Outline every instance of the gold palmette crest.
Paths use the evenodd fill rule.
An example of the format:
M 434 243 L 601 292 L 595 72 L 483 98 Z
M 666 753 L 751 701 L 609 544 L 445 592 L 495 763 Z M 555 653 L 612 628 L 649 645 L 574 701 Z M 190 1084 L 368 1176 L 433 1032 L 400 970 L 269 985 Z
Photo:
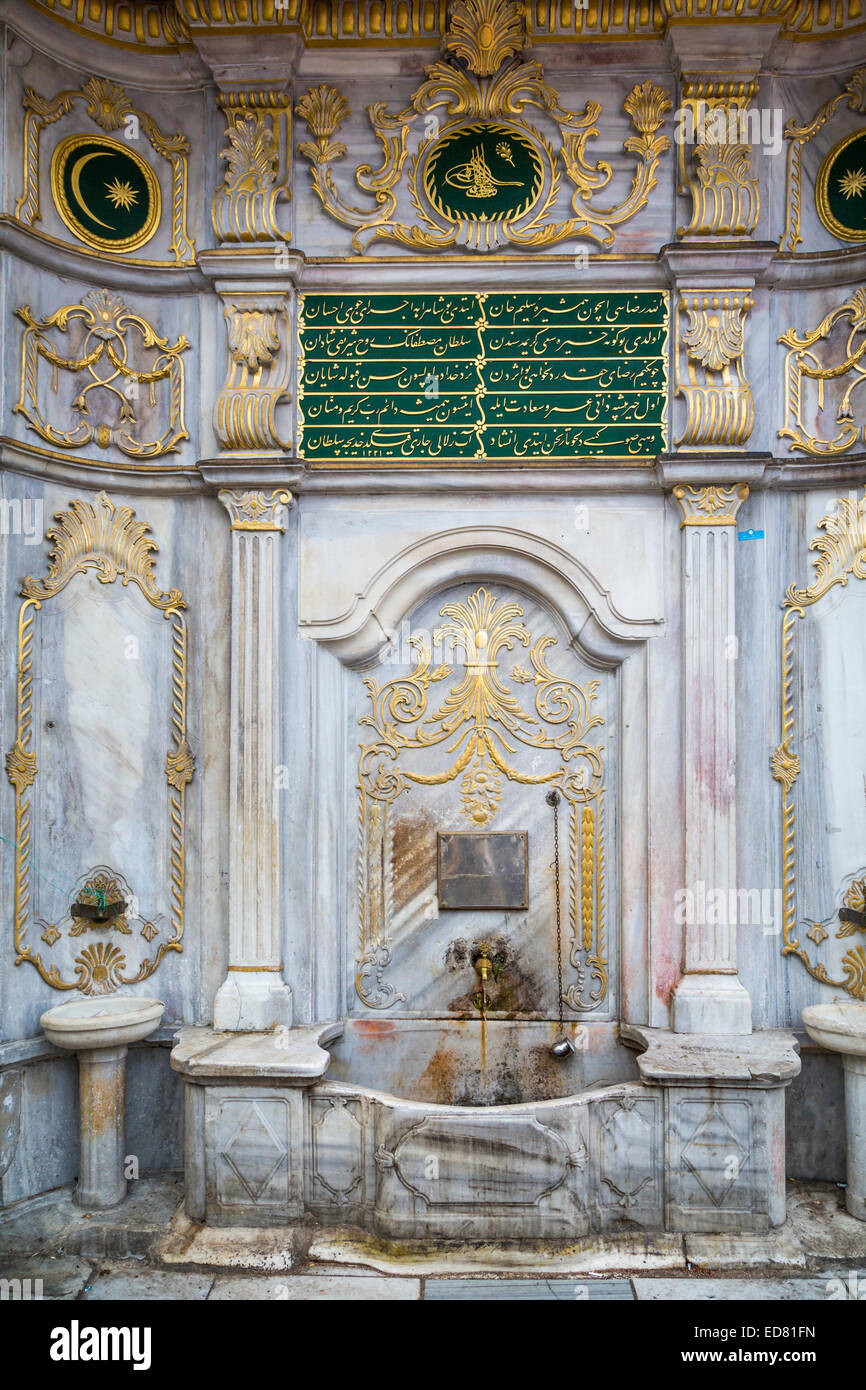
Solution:
M 616 228 L 632 218 L 647 204 L 661 156 L 669 148 L 671 140 L 659 132 L 671 103 L 667 92 L 649 81 L 634 87 L 623 103 L 635 132 L 624 141 L 624 150 L 637 160 L 630 191 L 620 204 L 604 208 L 595 204 L 594 197 L 612 181 L 611 164 L 587 158 L 587 143 L 597 136 L 601 105 L 589 101 L 581 114 L 563 108 L 553 87 L 545 81 L 540 64 L 516 58 L 500 64 L 485 77 L 478 76 L 478 67 L 494 61 L 480 56 L 494 49 L 476 42 L 474 71 L 467 72 L 455 58 L 426 67 L 426 78 L 404 110 L 392 113 L 382 101 L 366 107 L 368 119 L 383 153 L 378 169 L 362 163 L 354 170 L 357 187 L 375 200 L 375 207 L 358 206 L 346 200 L 335 181 L 331 167 L 346 155 L 346 145 L 333 138 L 350 112 L 338 89 L 322 84 L 303 94 L 295 108 L 314 138 L 299 145 L 299 151 L 310 163 L 314 190 L 328 215 L 352 230 L 352 250 L 363 255 L 376 240 L 389 240 L 416 251 L 443 250 L 461 243 L 484 252 L 506 243 L 526 249 L 541 249 L 569 239 L 587 239 L 608 247 L 614 243 Z M 506 143 L 508 135 L 530 147 L 537 174 L 513 209 L 485 211 L 481 203 L 512 179 L 503 171 L 494 180 L 479 145 L 483 131 Z M 464 131 L 476 137 L 475 168 L 468 174 L 479 208 L 451 213 L 436 194 L 431 169 L 447 141 Z M 399 186 L 404 176 L 409 199 L 420 220 L 413 226 L 395 219 Z M 535 108 L 559 129 L 559 148 L 526 118 L 527 108 Z M 564 175 L 572 185 L 571 216 L 557 221 L 552 217 Z M 435 116 L 435 132 L 423 134 L 410 155 L 410 139 L 416 121 Z M 452 50 L 467 42 L 454 31 Z
M 75 498 L 66 511 L 58 512 L 45 536 L 53 543 L 45 576 L 26 578 L 22 585 L 18 624 L 16 740 L 6 758 L 7 776 L 15 791 L 15 891 L 13 937 L 16 965 L 29 962 L 54 989 L 102 993 L 145 980 L 152 975 L 167 952 L 183 950 L 185 869 L 185 789 L 195 770 L 186 730 L 187 646 L 186 605 L 179 589 L 161 591 L 156 584 L 153 554 L 158 549 L 146 523 L 137 520 L 130 507 L 117 507 L 103 491 L 91 503 Z M 87 947 L 76 959 L 76 978 L 64 978 L 57 966 L 35 953 L 27 940 L 32 896 L 31 808 L 29 791 L 38 773 L 33 746 L 34 646 L 36 616 L 44 603 L 61 593 L 76 576 L 92 570 L 101 584 L 133 585 L 172 626 L 172 679 L 169 718 L 171 741 L 164 770 L 169 787 L 169 834 L 171 869 L 170 910 L 171 933 L 151 955 L 143 958 L 136 973 L 126 975 L 126 958 L 113 946 Z M 119 895 L 118 878 L 101 869 L 83 883 L 83 894 Z M 41 937 L 50 950 L 60 936 L 53 923 Z M 148 945 L 158 931 L 147 921 L 141 933 Z
M 470 70 L 482 78 L 495 74 L 506 60 L 520 53 L 527 41 L 524 7 L 515 0 L 452 0 L 449 17 L 449 29 L 444 41 L 446 49 L 462 59 Z
M 795 630 L 798 620 L 803 619 L 807 608 L 818 603 L 834 586 L 846 586 L 850 578 L 866 579 L 866 490 L 861 498 L 840 497 L 818 524 L 818 533 L 810 542 L 809 550 L 817 552 L 812 583 L 802 588 L 792 583 L 786 592 L 782 620 L 782 686 L 781 739 L 771 758 L 771 772 L 782 788 L 783 913 L 783 955 L 796 955 L 813 977 L 823 983 L 845 990 L 857 999 L 866 1001 L 866 945 L 853 945 L 841 959 L 841 978 L 833 978 L 822 961 L 814 961 L 797 936 L 796 891 L 797 854 L 796 837 L 796 786 L 800 773 L 800 759 L 792 747 L 796 737 L 795 680 Z M 856 906 L 864 877 L 862 869 L 843 885 L 842 904 L 848 908 Z M 823 922 L 813 923 L 806 936 L 819 948 L 830 937 L 829 926 L 836 919 L 833 913 Z M 850 937 L 854 932 L 843 925 L 835 937 Z
M 604 772 L 602 746 L 589 743 L 587 735 L 605 722 L 593 709 L 598 681 L 581 686 L 551 671 L 546 656 L 557 639 L 546 635 L 533 642 L 520 606 L 480 588 L 463 601 L 444 604 L 439 615 L 446 620 L 433 634 L 433 644 L 445 647 L 464 671 L 434 710 L 429 710 L 430 690 L 454 677 L 454 664 L 432 665 L 432 651 L 421 637 L 409 639 L 417 659 L 409 675 L 394 678 L 382 686 L 371 676 L 364 681 L 372 709 L 358 721 L 376 737 L 360 747 L 358 769 L 360 847 L 359 862 L 360 937 L 356 981 L 357 994 L 369 1008 L 388 1008 L 405 997 L 384 979 L 390 959 L 389 923 L 391 908 L 389 837 L 389 809 L 400 794 L 414 786 L 439 786 L 459 780 L 461 812 L 473 828 L 485 828 L 498 815 L 504 781 L 525 786 L 556 786 L 568 802 L 571 819 L 572 962 L 579 976 L 566 999 L 576 1012 L 597 1008 L 607 993 L 607 964 L 604 954 Z M 517 647 L 528 648 L 528 664 L 517 662 L 510 675 L 515 687 L 530 689 L 530 709 L 507 683 L 500 669 L 505 655 Z M 514 759 L 519 746 L 552 755 L 550 771 L 524 771 Z M 435 773 L 418 767 L 437 746 L 448 752 L 448 767 Z

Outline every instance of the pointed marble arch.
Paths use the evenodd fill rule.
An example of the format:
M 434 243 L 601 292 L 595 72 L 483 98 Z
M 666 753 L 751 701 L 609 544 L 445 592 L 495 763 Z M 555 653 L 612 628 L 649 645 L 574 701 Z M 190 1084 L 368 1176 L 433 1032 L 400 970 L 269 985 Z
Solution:
M 630 618 L 616 608 L 611 594 L 579 559 L 551 541 L 514 527 L 488 526 L 440 529 L 389 554 L 342 610 L 329 617 L 305 616 L 305 583 L 302 565 L 299 624 L 301 634 L 326 646 L 345 666 L 362 667 L 375 660 L 386 638 L 423 600 L 451 585 L 462 582 L 501 581 L 531 593 L 556 610 L 571 638 L 587 656 L 603 665 L 618 665 L 634 652 L 634 644 L 664 634 L 665 620 L 659 613 Z

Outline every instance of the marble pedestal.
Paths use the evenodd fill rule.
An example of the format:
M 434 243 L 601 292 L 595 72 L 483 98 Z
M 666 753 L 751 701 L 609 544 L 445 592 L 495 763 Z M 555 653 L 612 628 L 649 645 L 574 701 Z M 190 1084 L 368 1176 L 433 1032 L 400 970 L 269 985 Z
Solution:
M 39 1020 L 48 1039 L 53 1045 L 78 1052 L 79 1068 L 80 1138 L 80 1162 L 76 1198 L 78 1205 L 90 1209 L 106 1209 L 115 1206 L 126 1196 L 127 1180 L 124 1171 L 125 1141 L 125 1064 L 129 1044 L 146 1038 L 159 1025 L 165 1006 L 156 1000 L 118 996 L 107 1000 L 80 1000 L 46 1011 Z
M 801 1013 L 804 1024 L 810 1036 L 823 1047 L 841 1054 L 844 1067 L 847 1156 L 846 1208 L 851 1216 L 866 1222 L 866 1004 L 848 1001 L 808 1007 Z

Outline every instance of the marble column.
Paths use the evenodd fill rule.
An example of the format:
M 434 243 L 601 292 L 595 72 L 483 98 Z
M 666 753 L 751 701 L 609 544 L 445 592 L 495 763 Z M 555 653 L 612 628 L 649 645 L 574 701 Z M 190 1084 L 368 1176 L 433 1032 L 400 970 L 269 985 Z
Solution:
M 735 590 L 736 514 L 750 492 L 747 485 L 694 487 L 685 483 L 673 489 L 682 512 L 683 604 L 683 742 L 686 906 L 684 972 L 673 999 L 673 1029 L 679 1033 L 751 1033 L 751 1001 L 738 977 L 736 961 L 736 913 L 729 910 L 737 902 L 735 694 L 736 659 Z
M 230 797 L 229 906 L 229 961 L 227 978 L 215 995 L 214 1028 L 219 1031 L 265 1031 L 292 1024 L 292 995 L 282 973 L 280 918 L 280 838 L 274 780 L 280 757 L 280 600 L 279 549 L 284 530 L 285 510 L 292 500 L 289 492 L 223 489 L 218 494 L 232 521 L 232 613 Z

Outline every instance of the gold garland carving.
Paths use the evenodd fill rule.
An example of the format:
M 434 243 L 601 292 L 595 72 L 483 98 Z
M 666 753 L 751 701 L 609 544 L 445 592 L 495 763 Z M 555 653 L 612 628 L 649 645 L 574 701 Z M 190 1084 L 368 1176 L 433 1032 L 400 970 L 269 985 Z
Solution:
M 409 639 L 418 659 L 409 675 L 394 678 L 381 687 L 372 676 L 364 680 L 372 709 L 358 723 L 373 730 L 375 740 L 360 746 L 358 768 L 359 822 L 359 944 L 356 975 L 356 993 L 368 1008 L 385 1009 L 406 997 L 384 978 L 390 959 L 389 808 L 402 792 L 414 786 L 440 786 L 461 778 L 461 811 L 474 828 L 489 825 L 499 810 L 502 780 L 526 786 L 555 785 L 570 807 L 570 912 L 572 927 L 571 962 L 579 977 L 566 993 L 569 1006 L 577 1012 L 599 1008 L 607 991 L 607 963 L 604 957 L 602 820 L 605 788 L 602 746 L 587 743 L 587 734 L 605 721 L 592 710 L 599 682 L 579 686 L 549 669 L 546 653 L 557 639 L 546 635 L 535 642 L 521 621 L 523 609 L 480 588 L 463 602 L 448 603 L 439 611 L 445 622 L 432 637 L 462 655 L 463 673 L 434 711 L 428 713 L 429 690 L 454 675 L 450 663 L 431 667 L 432 652 L 421 636 Z M 499 675 L 499 657 L 517 644 L 528 648 L 529 667 L 515 665 L 511 677 L 518 686 L 533 686 L 533 711 L 528 711 Z M 558 754 L 558 765 L 548 772 L 526 773 L 512 762 L 517 745 Z M 406 755 L 445 745 L 454 758 L 443 772 L 426 773 L 407 766 Z M 585 988 L 588 975 L 596 988 Z
M 24 101 L 25 111 L 23 169 L 23 192 L 17 201 L 14 216 L 22 225 L 34 230 L 41 220 L 40 203 L 40 152 L 42 131 L 72 111 L 76 104 L 83 101 L 88 117 L 107 133 L 120 129 L 130 115 L 136 118 L 152 149 L 170 164 L 172 179 L 170 248 L 175 260 L 159 264 L 191 265 L 195 263 L 195 246 L 187 232 L 187 198 L 189 141 L 180 131 L 173 136 L 165 135 L 150 115 L 132 103 L 121 86 L 107 79 L 91 76 L 80 88 L 62 91 L 49 101 L 31 88 L 25 88 Z M 105 256 L 104 248 L 81 248 L 83 254 Z M 55 201 L 59 200 L 63 189 L 51 188 Z M 124 256 L 125 263 L 134 264 L 133 258 Z
M 785 361 L 785 424 L 778 432 L 779 437 L 791 439 L 790 450 L 817 456 L 834 456 L 844 453 L 866 436 L 866 429 L 862 430 L 855 423 L 851 400 L 852 393 L 866 378 L 866 287 L 860 287 L 846 301 L 828 313 L 816 328 L 801 335 L 792 327 L 777 340 L 789 348 Z M 836 419 L 838 433 L 829 441 L 809 432 L 803 416 L 813 420 L 815 412 L 803 404 L 803 379 L 818 381 L 818 411 L 824 411 L 824 382 L 840 379 L 850 373 L 851 380 L 838 407 Z M 835 325 L 846 320 L 850 323 L 842 361 L 826 367 L 813 350 L 817 343 L 827 339 Z M 854 345 L 858 334 L 864 335 L 859 343 Z
M 389 240 L 416 251 L 438 251 L 463 243 L 475 250 L 488 251 L 504 242 L 526 249 L 542 249 L 569 239 L 587 239 L 608 247 L 614 243 L 615 230 L 648 204 L 661 154 L 671 146 L 668 137 L 658 134 L 671 103 L 666 91 L 649 81 L 634 87 L 623 103 L 635 132 L 624 141 L 624 149 L 637 158 L 631 189 L 621 204 L 605 208 L 595 206 L 593 199 L 613 178 L 610 164 L 587 159 L 587 143 L 597 136 L 601 105 L 589 101 L 580 114 L 562 108 L 556 91 L 544 80 L 540 64 L 517 59 L 484 80 L 449 62 L 438 62 L 425 69 L 426 77 L 407 108 L 394 114 L 381 102 L 367 106 L 367 116 L 382 149 L 382 162 L 376 170 L 363 163 L 354 170 L 357 187 L 376 201 L 373 209 L 346 202 L 335 182 L 331 167 L 346 155 L 346 146 L 334 137 L 350 112 L 346 101 L 335 88 L 324 84 L 306 91 L 295 108 L 313 137 L 299 145 L 299 151 L 310 163 L 314 190 L 328 215 L 353 230 L 352 249 L 362 255 L 375 240 Z M 542 185 L 527 210 L 486 219 L 450 218 L 434 205 L 424 181 L 430 155 L 448 134 L 491 121 L 503 122 L 531 144 L 543 171 Z M 405 171 L 408 195 L 420 221 L 412 227 L 394 219 L 398 187 Z M 560 222 L 548 220 L 560 191 L 562 170 L 573 186 L 572 216 Z M 522 114 L 528 106 L 543 112 L 560 130 L 560 151 Z M 419 116 L 436 125 L 434 133 L 423 135 L 413 156 L 409 157 L 409 133 Z
M 129 457 L 147 459 L 178 451 L 179 442 L 189 437 L 184 421 L 184 370 L 181 355 L 190 345 L 183 335 L 172 345 L 144 317 L 131 313 L 121 297 L 107 290 L 90 290 L 79 304 L 64 305 L 46 318 L 37 320 L 26 303 L 14 311 L 26 327 L 22 338 L 20 391 L 12 412 L 23 414 L 28 424 L 41 438 L 62 448 L 80 448 L 94 440 L 101 449 L 113 444 Z M 39 362 L 49 364 L 56 389 L 58 370 L 85 377 L 71 407 L 78 419 L 67 429 L 57 428 L 46 419 L 39 405 Z M 156 404 L 155 389 L 158 382 L 168 382 L 167 426 L 157 439 L 140 440 L 131 432 L 137 421 L 135 406 L 139 387 L 148 387 L 151 406 Z M 119 418 L 116 427 L 104 422 L 91 423 L 90 392 L 105 392 L 119 400 Z M 65 333 L 71 323 L 80 322 L 86 331 L 77 356 L 64 356 L 48 335 L 53 328 Z M 157 353 L 146 368 L 135 368 L 129 359 L 128 335 L 135 334 L 143 348 Z M 95 368 L 105 361 L 108 372 L 102 376 Z
M 45 533 L 53 543 L 47 573 L 41 578 L 27 577 L 22 584 L 18 626 L 16 739 L 6 758 L 6 774 L 15 791 L 15 835 L 16 855 L 13 933 L 15 964 L 30 963 L 53 989 L 101 993 L 143 981 L 152 975 L 167 952 L 181 951 L 184 924 L 185 852 L 185 790 L 194 773 L 194 758 L 188 742 L 186 726 L 187 648 L 186 606 L 180 590 L 160 591 L 155 582 L 153 553 L 158 549 L 146 523 L 135 520 L 132 508 L 116 506 L 103 491 L 90 503 L 77 499 L 55 516 L 56 524 Z M 56 964 L 46 962 L 28 943 L 28 915 L 31 899 L 31 813 L 29 791 L 37 776 L 36 756 L 32 746 L 33 710 L 33 645 L 35 617 L 44 603 L 63 591 L 75 576 L 92 569 L 101 584 L 135 584 L 147 602 L 172 625 L 171 746 L 166 758 L 165 774 L 169 787 L 169 828 L 171 865 L 170 910 L 171 935 L 144 959 L 136 973 L 125 976 L 126 960 L 118 948 L 105 942 L 86 947 L 75 960 L 75 979 L 63 978 Z M 51 949 L 59 934 L 50 926 L 42 938 Z M 142 933 L 148 945 L 157 931 L 147 922 Z
M 866 945 L 853 945 L 841 961 L 842 979 L 831 977 L 822 961 L 814 961 L 798 938 L 796 912 L 796 811 L 795 790 L 801 769 L 799 757 L 792 745 L 795 737 L 794 678 L 794 631 L 798 619 L 804 619 L 806 608 L 815 604 L 836 585 L 846 586 L 850 577 L 866 580 L 866 489 L 862 498 L 837 498 L 831 511 L 818 522 L 818 533 L 810 542 L 809 549 L 818 553 L 813 562 L 815 573 L 812 583 L 805 587 L 789 586 L 783 607 L 781 672 L 782 682 L 781 739 L 771 758 L 771 770 L 782 791 L 783 906 L 783 955 L 793 954 L 800 959 L 812 977 L 866 1002 Z M 843 884 L 843 905 L 857 908 L 863 870 Z M 829 935 L 824 923 L 814 923 L 807 935 L 818 948 Z M 835 936 L 847 939 L 855 929 L 843 925 Z

